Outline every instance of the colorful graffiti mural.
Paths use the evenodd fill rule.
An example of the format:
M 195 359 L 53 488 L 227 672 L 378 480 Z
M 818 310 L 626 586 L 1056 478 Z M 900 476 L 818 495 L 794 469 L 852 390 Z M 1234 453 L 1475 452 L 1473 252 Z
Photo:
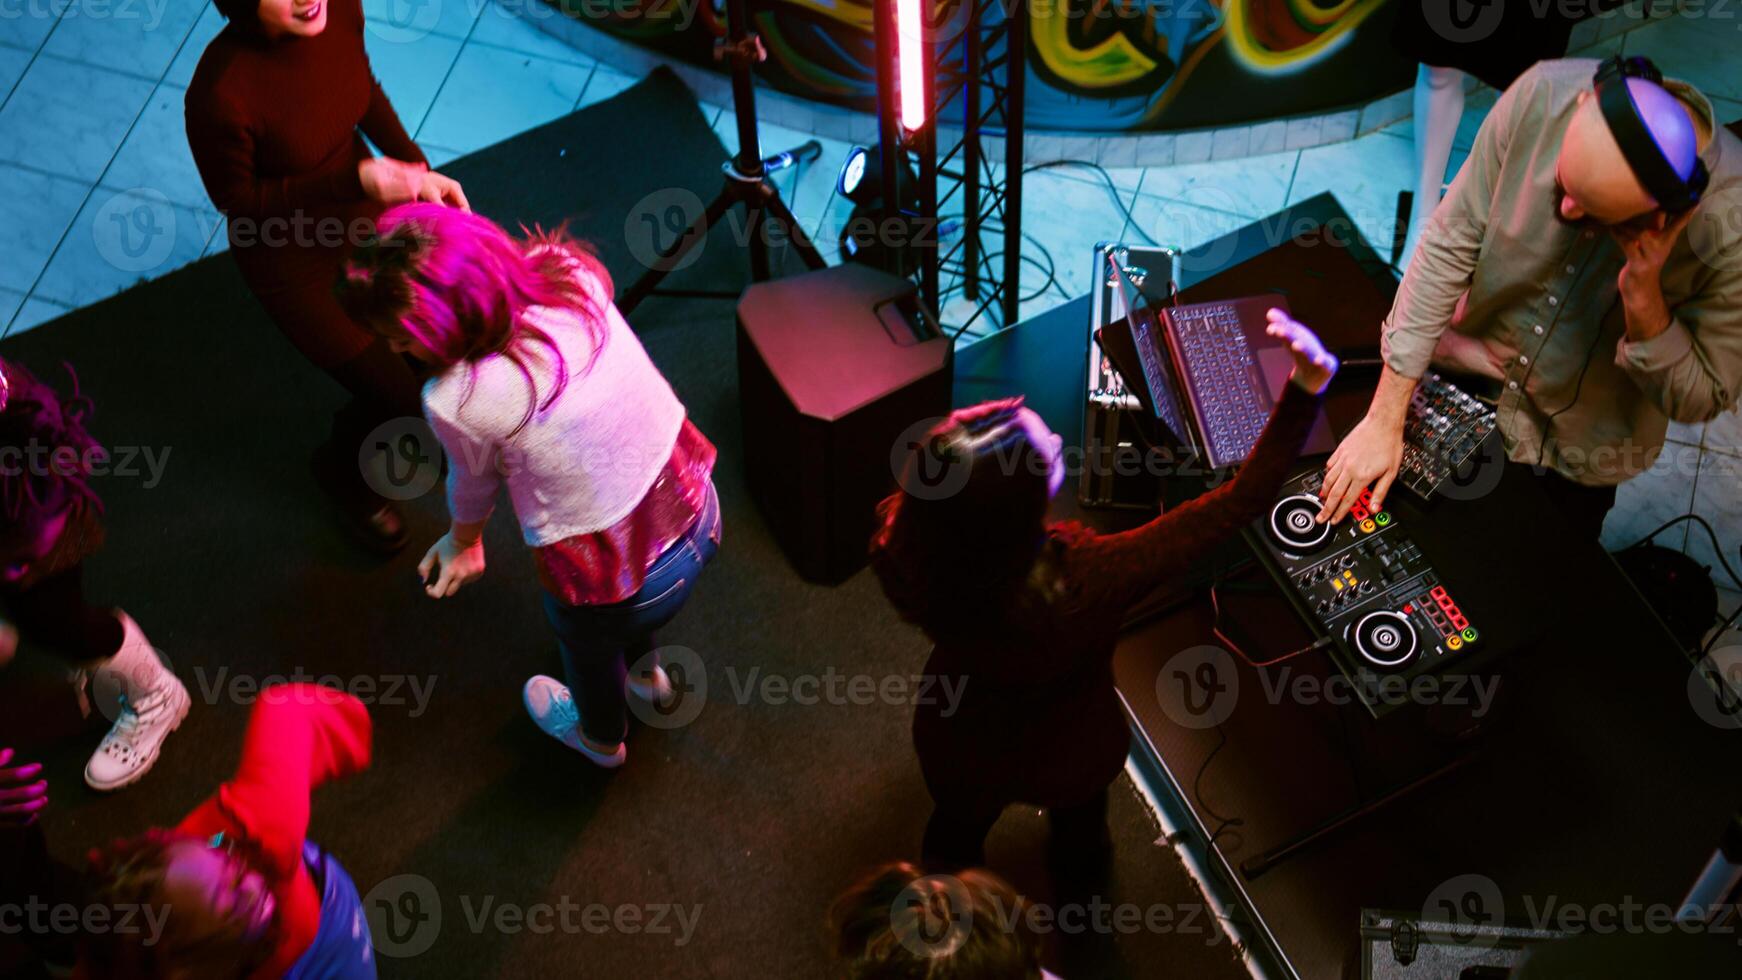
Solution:
M 1391 0 L 994 0 L 987 15 L 1002 17 L 1008 3 L 1027 2 L 1031 23 L 1027 122 L 1033 128 L 1084 131 L 1159 130 L 1232 124 L 1331 109 L 1370 100 L 1410 86 L 1415 66 L 1391 48 Z M 794 94 L 862 109 L 873 106 L 872 0 L 750 0 L 752 16 L 771 56 L 759 70 L 765 82 Z M 712 44 L 722 32 L 723 15 L 715 0 L 551 0 L 571 15 L 614 34 L 699 64 L 713 65 Z M 936 38 L 944 44 L 959 36 L 967 12 L 961 0 L 935 0 Z

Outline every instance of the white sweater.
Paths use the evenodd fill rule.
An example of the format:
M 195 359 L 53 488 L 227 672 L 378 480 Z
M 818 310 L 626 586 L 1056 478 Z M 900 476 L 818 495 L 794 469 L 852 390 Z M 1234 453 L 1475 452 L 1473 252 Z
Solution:
M 526 543 L 537 547 L 612 527 L 640 503 L 669 459 L 685 418 L 685 409 L 602 287 L 588 276 L 588 292 L 606 315 L 602 346 L 590 370 L 591 336 L 584 324 L 568 311 L 537 307 L 525 314 L 560 346 L 570 377 L 564 393 L 512 435 L 533 403 L 542 404 L 553 390 L 556 362 L 544 344 L 523 339 L 518 353 L 536 380 L 536 400 L 521 369 L 507 358 L 496 354 L 474 364 L 458 363 L 425 384 L 423 398 L 426 416 L 448 456 L 448 500 L 453 519 L 463 522 L 483 521 L 491 514 L 499 487 L 505 482 Z

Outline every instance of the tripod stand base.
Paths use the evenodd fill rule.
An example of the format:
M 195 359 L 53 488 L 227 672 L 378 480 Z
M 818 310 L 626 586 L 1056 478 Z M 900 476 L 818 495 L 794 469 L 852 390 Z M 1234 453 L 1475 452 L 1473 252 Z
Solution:
M 746 208 L 745 240 L 741 243 L 749 250 L 752 281 L 761 282 L 770 278 L 768 222 L 772 223 L 810 269 L 821 269 L 827 264 L 781 198 L 777 189 L 765 176 L 746 174 L 737 169 L 737 161 L 726 163 L 726 174 L 721 191 L 706 208 L 618 300 L 619 309 L 626 315 L 656 289 L 666 276 L 683 264 L 692 252 L 703 244 L 709 232 L 733 206 L 742 203 Z

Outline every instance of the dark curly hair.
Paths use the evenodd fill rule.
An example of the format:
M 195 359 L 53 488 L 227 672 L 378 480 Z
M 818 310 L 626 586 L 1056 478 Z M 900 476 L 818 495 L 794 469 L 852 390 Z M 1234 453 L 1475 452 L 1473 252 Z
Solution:
M 1033 928 L 1027 901 L 999 876 L 985 869 L 969 869 L 950 875 L 930 875 L 910 862 L 897 862 L 877 868 L 840 895 L 830 910 L 828 925 L 845 980 L 1035 980 L 1041 976 L 1041 939 Z
M 86 906 L 121 910 L 164 909 L 162 934 L 154 936 L 111 930 L 84 935 L 80 941 L 79 975 L 124 980 L 211 980 L 249 977 L 269 961 L 279 943 L 280 931 L 277 921 L 262 934 L 251 931 L 249 923 L 235 919 L 222 922 L 220 929 L 189 936 L 184 925 L 187 921 L 161 892 L 173 849 L 189 844 L 206 845 L 202 837 L 164 829 L 154 829 L 134 838 L 116 841 L 107 848 L 91 850 L 85 888 Z M 249 841 L 234 838 L 223 846 L 238 872 L 264 869 L 267 865 Z
M 79 390 L 77 377 L 70 365 L 63 365 L 72 382 L 73 395 L 66 399 L 15 362 L 0 360 L 0 510 L 9 540 L 32 540 L 43 524 L 81 502 L 101 512 L 101 501 L 91 486 L 88 465 L 103 448 L 86 430 L 84 422 L 91 412 L 91 403 Z
M 902 616 L 936 639 L 975 629 L 1018 606 L 1053 603 L 1063 595 L 1063 584 L 1048 558 L 1046 516 L 1050 499 L 1048 454 L 1033 443 L 1018 416 L 1024 402 L 1019 398 L 991 401 L 955 411 L 913 447 L 896 491 L 879 504 L 880 525 L 871 542 L 872 565 L 888 598 Z

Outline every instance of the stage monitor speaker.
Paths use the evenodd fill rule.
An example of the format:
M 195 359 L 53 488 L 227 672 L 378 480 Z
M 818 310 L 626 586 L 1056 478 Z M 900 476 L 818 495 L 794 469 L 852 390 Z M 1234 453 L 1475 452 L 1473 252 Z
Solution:
M 914 283 L 863 265 L 848 264 L 749 286 L 738 304 L 738 358 L 745 461 L 750 491 L 792 564 L 805 579 L 830 585 L 844 580 L 865 564 L 878 501 L 894 488 L 897 440 L 916 437 L 916 425 L 947 415 L 951 405 L 953 346 L 921 303 Z

